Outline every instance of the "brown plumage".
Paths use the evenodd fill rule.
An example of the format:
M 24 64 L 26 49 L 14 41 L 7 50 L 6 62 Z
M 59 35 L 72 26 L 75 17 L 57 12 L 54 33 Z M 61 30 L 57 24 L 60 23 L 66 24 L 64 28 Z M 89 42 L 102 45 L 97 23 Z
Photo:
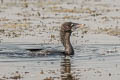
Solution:
M 76 28 L 83 26 L 81 24 L 70 22 L 66 22 L 62 24 L 61 27 L 60 34 L 61 42 L 65 48 L 65 54 L 68 55 L 73 55 L 74 54 L 74 50 L 71 44 L 70 39 L 70 38 L 72 31 L 73 30 L 78 29 Z

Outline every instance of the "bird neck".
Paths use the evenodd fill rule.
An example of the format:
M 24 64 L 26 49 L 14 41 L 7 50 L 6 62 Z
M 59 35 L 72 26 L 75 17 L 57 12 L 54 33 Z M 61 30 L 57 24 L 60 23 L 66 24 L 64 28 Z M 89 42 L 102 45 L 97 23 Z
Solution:
M 65 54 L 68 55 L 73 55 L 74 53 L 74 51 L 70 41 L 71 32 L 66 32 L 64 33 L 64 37 L 62 36 L 64 38 L 60 38 L 64 40 L 61 40 L 63 45 L 65 48 Z

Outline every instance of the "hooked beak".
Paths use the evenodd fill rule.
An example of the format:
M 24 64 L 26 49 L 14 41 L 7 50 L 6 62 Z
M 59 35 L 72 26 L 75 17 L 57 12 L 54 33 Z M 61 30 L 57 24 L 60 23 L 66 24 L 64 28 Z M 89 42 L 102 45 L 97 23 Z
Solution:
M 79 24 L 75 23 L 77 24 L 72 28 L 72 32 L 73 31 L 79 28 L 84 28 L 85 24 Z
M 86 25 L 84 24 L 78 24 L 77 23 L 76 28 L 82 28 Z

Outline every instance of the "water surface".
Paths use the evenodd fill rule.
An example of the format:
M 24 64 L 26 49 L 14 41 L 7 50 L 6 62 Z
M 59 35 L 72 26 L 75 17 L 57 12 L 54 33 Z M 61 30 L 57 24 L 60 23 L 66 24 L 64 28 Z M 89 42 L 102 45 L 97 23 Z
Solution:
M 88 45 L 86 44 L 78 46 L 74 46 L 75 54 L 76 55 L 70 56 L 58 55 L 54 55 L 36 56 L 29 56 L 29 51 L 25 50 L 26 49 L 32 48 L 35 49 L 44 49 L 59 50 L 63 50 L 63 46 L 59 45 L 48 44 L 42 45 L 44 44 L 35 45 L 37 44 L 1 44 L 0 47 L 0 68 L 1 66 L 0 73 L 0 78 L 3 79 L 14 80 L 15 78 L 15 76 L 22 76 L 18 78 L 21 80 L 91 80 L 98 79 L 100 80 L 104 78 L 106 80 L 110 80 L 108 79 L 114 80 L 113 78 L 119 78 L 120 71 L 118 71 L 120 67 L 120 45 L 106 44 L 94 44 Z

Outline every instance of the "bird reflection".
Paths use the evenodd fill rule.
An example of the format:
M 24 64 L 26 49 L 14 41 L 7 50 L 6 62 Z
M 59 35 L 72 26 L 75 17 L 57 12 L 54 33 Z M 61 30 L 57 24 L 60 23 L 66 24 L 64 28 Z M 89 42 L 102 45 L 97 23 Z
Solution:
M 61 80 L 75 80 L 75 79 L 72 74 L 71 71 L 71 65 L 70 56 L 67 56 L 62 58 L 61 67 Z

